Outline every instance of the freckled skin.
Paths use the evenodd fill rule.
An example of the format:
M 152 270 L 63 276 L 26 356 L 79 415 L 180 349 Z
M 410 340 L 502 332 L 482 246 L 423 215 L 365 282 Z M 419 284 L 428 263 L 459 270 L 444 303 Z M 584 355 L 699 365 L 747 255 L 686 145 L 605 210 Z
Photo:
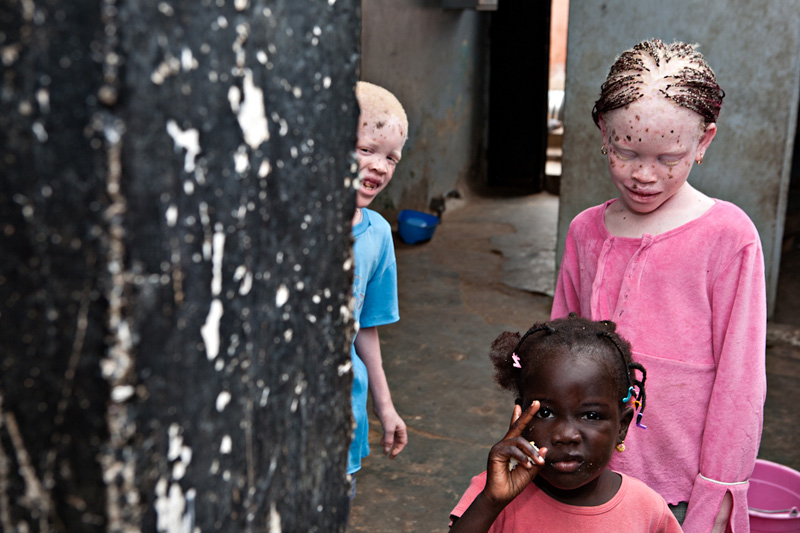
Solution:
M 405 139 L 401 122 L 395 116 L 384 120 L 364 121 L 359 129 L 356 147 L 356 153 L 362 185 L 357 192 L 356 204 L 360 208 L 367 207 L 378 194 L 387 186 L 393 175 L 397 164 L 400 160 Z
M 681 107 L 666 99 L 655 96 L 646 96 L 628 106 L 608 112 L 602 116 L 600 122 L 601 132 L 607 145 L 609 170 L 613 182 L 620 192 L 620 205 L 626 212 L 642 215 L 654 212 L 675 198 L 679 198 L 692 187 L 685 187 L 689 173 L 695 160 L 704 154 L 717 128 L 713 123 L 704 133 L 702 119 L 698 114 Z M 638 141 L 634 142 L 631 134 L 622 138 L 616 134 L 622 125 L 633 123 L 633 134 Z

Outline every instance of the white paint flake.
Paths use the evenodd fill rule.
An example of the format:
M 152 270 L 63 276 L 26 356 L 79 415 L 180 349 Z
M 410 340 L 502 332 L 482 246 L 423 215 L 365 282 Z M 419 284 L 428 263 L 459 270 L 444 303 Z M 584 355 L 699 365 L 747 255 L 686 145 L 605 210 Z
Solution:
M 264 178 L 270 174 L 271 170 L 271 166 L 268 160 L 264 160 L 261 164 L 259 169 L 258 174 L 260 178 Z
M 176 459 L 180 456 L 180 451 L 183 444 L 183 440 L 180 434 L 180 426 L 175 423 L 171 423 L 168 429 L 168 438 L 169 436 L 167 460 L 172 461 Z
M 240 110 L 241 96 L 241 90 L 236 86 L 234 85 L 229 88 L 228 93 L 228 100 L 232 110 L 236 114 L 238 114 Z
M 249 165 L 249 161 L 246 149 L 242 144 L 233 156 L 234 162 L 234 168 L 237 173 L 242 174 L 246 171 Z
M 46 142 L 49 138 L 46 130 L 44 126 L 40 121 L 35 121 L 32 126 L 32 130 L 38 141 L 42 143 Z
M 193 57 L 192 51 L 188 48 L 184 47 L 181 52 L 181 66 L 183 71 L 187 72 L 196 69 L 199 65 L 198 61 Z
M 231 394 L 227 391 L 221 391 L 217 397 L 216 402 L 216 409 L 218 412 L 222 412 L 231 400 Z
M 243 101 L 234 103 L 235 91 L 228 91 L 233 111 L 237 114 L 237 119 L 244 136 L 245 141 L 251 149 L 256 149 L 264 142 L 269 140 L 268 126 L 262 90 L 254 84 L 252 71 L 245 68 L 243 84 Z
M 229 435 L 225 435 L 221 440 L 220 449 L 220 453 L 225 454 L 230 454 L 232 449 L 232 440 Z
M 289 291 L 287 287 L 283 284 L 279 286 L 279 287 L 276 293 L 276 306 L 281 307 L 288 301 L 289 295 Z
M 15 43 L 10 45 L 0 47 L 0 58 L 2 58 L 2 62 L 5 67 L 9 67 L 13 65 L 17 60 L 22 47 L 19 43 Z
M 167 131 L 174 141 L 176 150 L 182 149 L 186 150 L 184 165 L 184 170 L 189 173 L 194 171 L 195 167 L 195 158 L 200 153 L 199 136 L 198 130 L 191 128 L 184 131 L 177 124 L 174 120 L 167 121 Z
M 212 295 L 217 296 L 221 293 L 222 285 L 222 263 L 224 251 L 224 247 L 226 238 L 224 233 L 220 230 L 218 230 L 213 234 L 212 247 L 212 280 L 211 287 Z
M 36 99 L 38 103 L 40 109 L 42 113 L 48 113 L 50 109 L 50 102 L 49 91 L 41 87 L 36 93 Z
M 117 385 L 112 389 L 111 394 L 111 399 L 115 402 L 119 403 L 124 401 L 132 397 L 135 391 L 134 387 L 130 385 Z
M 155 509 L 157 516 L 157 531 L 160 533 L 187 533 L 183 526 L 183 517 L 186 506 L 186 501 L 179 483 L 172 483 L 167 492 L 167 480 L 162 478 L 157 482 L 156 489 L 156 494 Z
M 282 533 L 283 530 L 281 526 L 281 516 L 275 508 L 275 502 L 271 502 L 269 505 L 269 533 Z
M 174 13 L 174 9 L 166 2 L 160 2 L 158 5 L 158 9 L 163 15 L 168 16 L 172 16 Z
M 244 266 L 240 265 L 236 270 L 234 274 L 234 281 L 240 281 L 239 294 L 241 295 L 245 295 L 249 293 L 252 287 L 253 280 L 253 276 L 251 272 Z
M 270 389 L 268 387 L 264 389 L 263 389 L 259 403 L 260 407 L 264 407 L 266 406 L 268 402 L 268 398 L 270 393 Z
M 166 221 L 169 227 L 174 227 L 176 224 L 178 216 L 178 210 L 176 205 L 171 204 L 168 208 L 165 214 Z
M 220 320 L 224 313 L 222 302 L 218 299 L 214 299 L 211 304 L 205 323 L 201 328 L 201 335 L 205 345 L 207 356 L 209 360 L 214 360 L 217 356 L 219 352 L 220 342 L 220 334 L 219 332 Z
M 348 361 L 338 366 L 337 370 L 339 376 L 342 376 L 350 372 L 352 367 L 352 361 Z

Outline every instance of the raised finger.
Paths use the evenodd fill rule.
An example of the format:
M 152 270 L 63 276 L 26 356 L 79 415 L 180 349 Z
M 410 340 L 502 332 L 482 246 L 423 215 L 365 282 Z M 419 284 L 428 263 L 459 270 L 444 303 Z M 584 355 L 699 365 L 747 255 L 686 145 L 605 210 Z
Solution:
M 520 416 L 516 417 L 512 423 L 504 439 L 517 437 L 522 435 L 522 433 L 532 420 L 534 415 L 538 412 L 540 405 L 540 401 L 533 401 L 530 407 L 523 412 Z M 515 415 L 521 407 L 515 405 Z

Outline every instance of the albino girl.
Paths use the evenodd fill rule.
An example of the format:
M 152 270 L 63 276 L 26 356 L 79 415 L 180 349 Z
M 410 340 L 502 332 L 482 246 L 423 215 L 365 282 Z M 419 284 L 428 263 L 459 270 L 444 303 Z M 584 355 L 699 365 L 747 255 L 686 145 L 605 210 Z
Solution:
M 765 365 L 766 307 L 763 255 L 758 234 L 748 216 L 733 204 L 708 197 L 686 181 L 694 163 L 701 164 L 717 131 L 716 124 L 724 94 L 701 54 L 691 45 L 650 40 L 623 53 L 613 65 L 592 113 L 602 135 L 602 152 L 620 196 L 580 213 L 570 224 L 552 311 L 553 319 L 574 312 L 593 320 L 613 320 L 634 348 L 633 358 L 648 369 L 648 428 L 633 427 L 628 435 L 627 450 L 612 460 L 611 467 L 644 481 L 666 499 L 686 532 L 749 531 L 746 495 L 759 445 L 766 388 Z

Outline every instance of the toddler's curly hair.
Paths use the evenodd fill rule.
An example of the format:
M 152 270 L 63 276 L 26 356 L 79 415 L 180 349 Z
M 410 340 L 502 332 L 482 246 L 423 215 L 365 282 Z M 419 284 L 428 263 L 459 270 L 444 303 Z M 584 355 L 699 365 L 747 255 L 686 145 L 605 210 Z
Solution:
M 541 361 L 566 351 L 610 363 L 611 375 L 619 394 L 621 408 L 632 399 L 640 408 L 636 423 L 640 422 L 646 399 L 645 392 L 646 369 L 640 364 L 632 360 L 631 344 L 616 333 L 616 323 L 609 321 L 591 321 L 571 313 L 569 317 L 533 325 L 523 336 L 516 332 L 502 332 L 491 345 L 490 355 L 495 370 L 494 379 L 500 387 L 515 393 L 521 398 L 526 384 L 535 373 Z M 641 373 L 641 380 L 636 380 L 635 369 Z

